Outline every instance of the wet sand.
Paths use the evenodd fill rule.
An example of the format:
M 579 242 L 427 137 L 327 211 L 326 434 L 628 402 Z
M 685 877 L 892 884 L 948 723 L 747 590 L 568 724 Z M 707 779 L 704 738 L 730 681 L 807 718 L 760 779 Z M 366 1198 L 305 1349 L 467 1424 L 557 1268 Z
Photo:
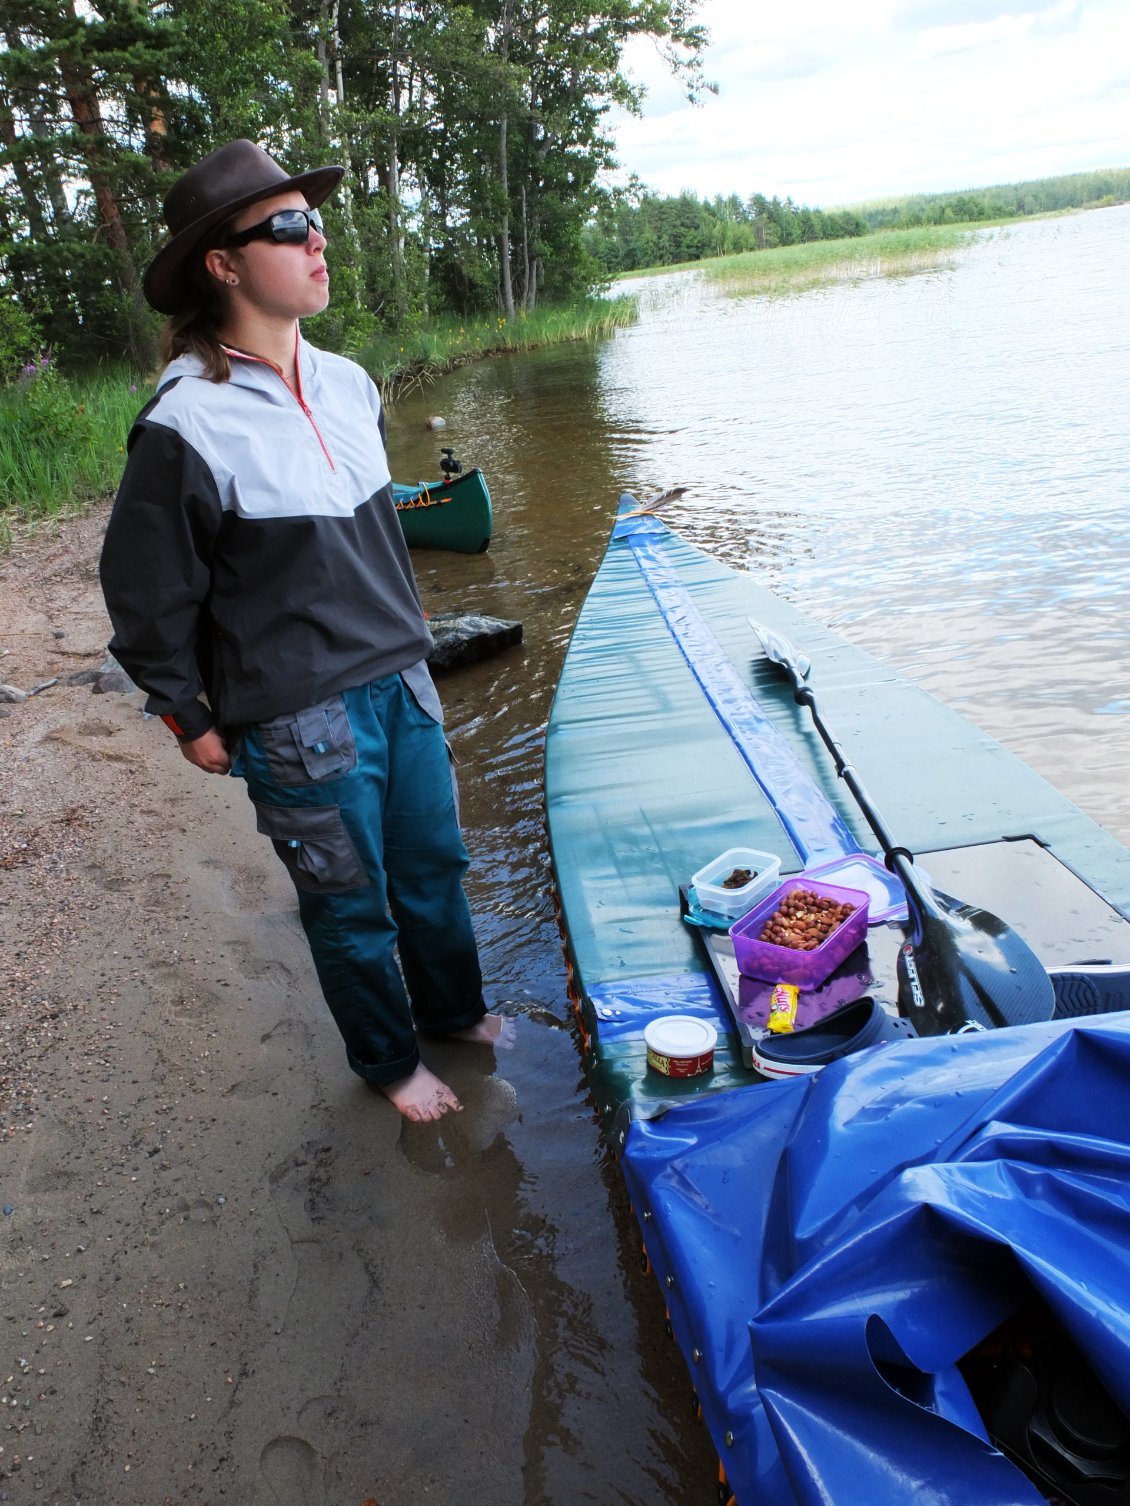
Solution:
M 201 775 L 180 757 L 161 723 L 140 716 L 141 697 L 56 684 L 0 718 L 0 1157 L 2 1328 L 0 1499 L 57 1506 L 236 1501 L 242 1506 L 327 1506 L 685 1500 L 674 1479 L 689 1470 L 709 1499 L 711 1450 L 664 1427 L 656 1390 L 690 1394 L 672 1346 L 637 1335 L 634 1303 L 662 1308 L 617 1242 L 627 1220 L 576 1082 L 574 1047 L 560 1020 L 534 1012 L 519 1019 L 517 1051 L 425 1044 L 426 1059 L 463 1097 L 467 1111 L 436 1126 L 406 1126 L 387 1102 L 350 1074 L 317 988 L 288 882 L 255 827 L 241 784 Z M 102 664 L 108 632 L 94 570 L 105 508 L 0 558 L 0 677 L 20 688 Z M 549 1133 L 577 1136 L 578 1176 L 540 1210 L 523 1145 Z M 538 1062 L 567 1052 L 568 1095 L 554 1072 L 530 1121 L 523 1116 L 523 1083 L 538 1083 Z M 582 1251 L 573 1287 L 569 1243 L 601 1228 L 600 1248 Z

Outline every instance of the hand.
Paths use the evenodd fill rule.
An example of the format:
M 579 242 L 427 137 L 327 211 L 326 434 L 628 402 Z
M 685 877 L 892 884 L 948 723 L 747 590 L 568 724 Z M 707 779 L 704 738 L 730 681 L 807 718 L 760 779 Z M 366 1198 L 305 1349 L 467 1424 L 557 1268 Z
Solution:
M 228 774 L 231 767 L 231 759 L 220 733 L 217 729 L 213 728 L 200 737 L 179 743 L 181 754 L 191 763 L 205 772 L 220 775 Z

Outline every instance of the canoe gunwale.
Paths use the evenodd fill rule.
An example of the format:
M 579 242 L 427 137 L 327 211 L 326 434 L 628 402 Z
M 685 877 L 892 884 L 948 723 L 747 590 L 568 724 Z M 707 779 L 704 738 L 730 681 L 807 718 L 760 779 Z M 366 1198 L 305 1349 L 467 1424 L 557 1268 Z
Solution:
M 394 483 L 393 488 L 394 505 L 409 548 L 435 548 L 470 554 L 483 553 L 489 548 L 493 530 L 493 513 L 490 495 L 484 474 L 479 467 L 473 467 L 455 476 L 439 481 L 409 485 Z

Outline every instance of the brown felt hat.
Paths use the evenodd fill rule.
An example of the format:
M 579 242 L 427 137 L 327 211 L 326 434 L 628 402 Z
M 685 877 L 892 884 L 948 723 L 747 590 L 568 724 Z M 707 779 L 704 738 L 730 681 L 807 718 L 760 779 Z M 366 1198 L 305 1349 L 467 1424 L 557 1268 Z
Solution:
M 152 261 L 144 276 L 143 287 L 148 302 L 162 314 L 176 314 L 190 295 L 191 289 L 185 274 L 185 262 L 215 228 L 250 204 L 292 189 L 303 193 L 310 208 L 319 206 L 336 186 L 345 171 L 341 165 L 329 165 L 291 177 L 270 155 L 248 139 L 235 140 L 208 155 L 177 179 L 164 201 L 163 213 L 171 238 Z

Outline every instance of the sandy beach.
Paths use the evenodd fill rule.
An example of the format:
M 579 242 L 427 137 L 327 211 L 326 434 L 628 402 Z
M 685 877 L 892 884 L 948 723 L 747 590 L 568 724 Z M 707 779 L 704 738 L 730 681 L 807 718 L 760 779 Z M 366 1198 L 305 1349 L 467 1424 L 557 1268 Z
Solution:
M 91 683 L 66 683 L 103 665 L 108 632 L 95 567 L 106 508 L 17 545 L 0 562 L 0 681 L 25 689 L 60 682 L 0 711 L 0 1002 L 0 1163 L 2 1312 L 0 1500 L 74 1506 L 233 1501 L 243 1506 L 408 1506 L 419 1501 L 517 1503 L 543 1497 L 527 1479 L 539 1304 L 522 1279 L 521 1169 L 500 1130 L 520 1119 L 517 1095 L 489 1048 L 429 1046 L 427 1059 L 464 1097 L 467 1112 L 432 1129 L 407 1127 L 383 1099 L 350 1074 L 318 993 L 287 878 L 255 830 L 241 784 L 201 775 L 183 760 L 160 722 L 142 717 L 140 693 L 96 693 Z M 518 1047 L 566 1046 L 559 1030 L 524 1028 Z

